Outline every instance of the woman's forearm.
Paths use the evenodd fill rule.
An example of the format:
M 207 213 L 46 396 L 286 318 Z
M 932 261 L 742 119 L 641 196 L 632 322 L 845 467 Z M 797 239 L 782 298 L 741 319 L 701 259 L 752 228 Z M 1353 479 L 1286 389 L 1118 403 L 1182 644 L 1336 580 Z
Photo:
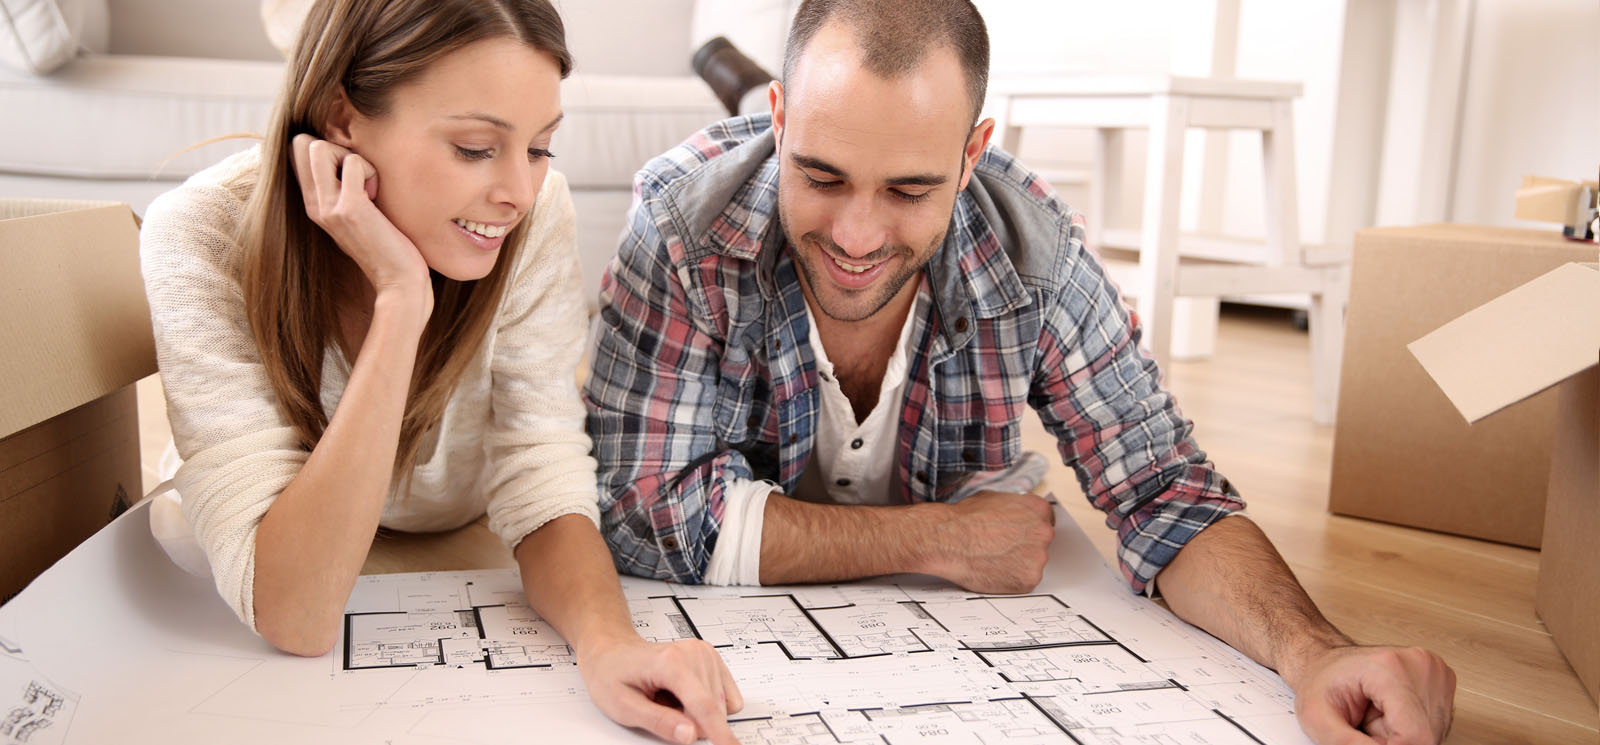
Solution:
M 613 641 L 636 641 L 637 637 L 608 548 L 589 518 L 578 514 L 568 514 L 554 519 L 528 535 L 517 546 L 515 552 L 526 594 L 533 609 L 556 629 L 580 657 L 589 649 Z
M 374 305 L 374 315 L 345 389 L 328 426 L 298 475 L 275 500 L 258 527 L 253 584 L 254 609 L 257 631 L 274 646 L 294 654 L 319 655 L 331 649 L 337 637 L 338 620 L 374 536 L 389 489 L 421 330 L 415 310 L 401 297 L 381 294 Z

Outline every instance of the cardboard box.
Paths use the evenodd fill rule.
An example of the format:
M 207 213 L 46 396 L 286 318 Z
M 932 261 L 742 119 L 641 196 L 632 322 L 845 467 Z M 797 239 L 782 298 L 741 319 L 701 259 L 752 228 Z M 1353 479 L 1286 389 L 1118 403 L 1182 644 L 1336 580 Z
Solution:
M 1542 394 L 1490 420 L 1469 427 L 1405 346 L 1471 309 L 1566 263 L 1596 260 L 1596 246 L 1566 240 L 1556 232 L 1456 225 L 1361 230 L 1355 241 L 1329 505 L 1333 512 L 1537 548 L 1544 525 L 1543 491 L 1549 471 L 1553 421 L 1557 404 L 1553 392 Z
M 127 205 L 100 203 L 0 200 L 0 333 L 0 479 L 0 602 L 10 597 L 142 494 L 134 382 L 156 371 L 153 339 L 138 261 L 138 227 Z
M 1563 235 L 1576 239 L 1596 240 L 1591 224 L 1595 216 L 1595 196 L 1600 187 L 1595 181 L 1577 182 L 1534 176 L 1525 176 L 1521 187 L 1516 192 L 1514 216 L 1520 219 L 1554 222 L 1562 225 Z
M 1467 421 L 1491 423 L 1502 408 L 1518 409 L 1524 400 L 1556 385 L 1559 397 L 1556 415 L 1551 421 L 1555 449 L 1547 484 L 1548 501 L 1536 609 L 1592 697 L 1600 698 L 1600 264 L 1564 265 L 1466 314 L 1410 345 L 1412 352 Z

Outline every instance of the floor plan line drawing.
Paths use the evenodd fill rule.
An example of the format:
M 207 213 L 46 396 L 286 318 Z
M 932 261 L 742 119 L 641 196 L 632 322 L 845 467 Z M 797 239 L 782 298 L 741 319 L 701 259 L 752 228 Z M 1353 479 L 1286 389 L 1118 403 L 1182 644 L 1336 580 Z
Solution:
M 1264 743 L 1251 729 L 1261 717 L 1292 717 L 1292 699 L 1238 663 L 1214 661 L 1204 654 L 1159 663 L 1140 647 L 1153 648 L 1157 626 L 1101 622 L 1057 592 L 1009 596 L 972 595 L 952 588 L 840 585 L 766 589 L 647 584 L 649 590 L 627 593 L 637 630 L 654 641 L 700 638 L 723 654 L 752 708 L 730 721 L 744 742 L 766 745 L 829 745 L 868 742 L 1125 745 L 1167 745 L 1177 742 L 1217 745 Z M 409 667 L 418 677 L 385 705 L 437 704 L 438 697 L 416 699 L 431 675 L 572 668 L 571 650 L 514 592 L 520 585 L 513 570 L 437 574 L 428 577 L 429 590 L 400 576 L 363 578 L 346 614 L 342 675 L 365 675 Z M 625 577 L 625 588 L 645 583 Z
M 0 709 L 5 714 L 0 719 L 0 743 L 26 745 L 43 742 L 45 737 L 58 734 L 49 730 L 53 728 L 64 730 L 71 720 L 71 696 L 53 684 L 42 680 L 34 679 L 28 681 L 22 688 L 19 700 L 8 708 Z
M 244 745 L 298 742 L 350 745 L 496 745 L 535 733 L 540 741 L 641 745 L 654 739 L 609 720 L 590 699 L 570 644 L 529 604 L 515 568 L 362 576 L 351 590 L 332 653 L 317 658 L 282 654 L 240 624 L 208 578 L 190 576 L 172 565 L 145 527 L 124 517 L 63 561 L 84 564 L 73 576 L 104 579 L 100 584 L 38 582 L 0 611 L 0 745 L 186 745 L 224 741 Z M 719 587 L 620 577 L 622 596 L 639 637 L 656 643 L 698 639 L 716 649 L 746 703 L 729 721 L 736 738 L 751 745 L 1309 745 L 1294 716 L 1293 694 L 1275 674 L 1133 591 L 1110 570 L 1070 520 L 1063 519 L 1043 581 L 1027 595 L 979 595 L 927 576 L 900 575 L 846 583 L 774 587 Z
M 1252 741 L 1258 745 L 1266 745 L 1246 728 L 1220 710 L 1213 709 L 1214 713 L 1234 726 Z
M 905 742 L 937 742 L 959 737 L 958 729 L 963 722 L 991 725 L 984 742 L 1140 743 L 1147 742 L 1169 745 L 1180 740 L 1162 736 L 1129 739 L 1113 727 L 1085 726 L 1062 714 L 1064 708 L 1050 696 L 1021 695 L 976 702 L 966 701 L 933 702 L 889 708 L 879 707 L 849 708 L 831 717 L 824 711 L 797 712 L 783 716 L 737 717 L 729 721 L 743 741 L 753 735 L 758 742 L 805 743 L 809 745 L 827 745 L 862 742 L 900 743 Z M 1221 738 L 1196 741 L 1265 745 L 1226 713 L 1214 709 L 1197 712 L 1194 724 L 1223 733 Z M 855 724 L 884 727 L 867 739 L 852 738 L 849 718 L 858 719 Z

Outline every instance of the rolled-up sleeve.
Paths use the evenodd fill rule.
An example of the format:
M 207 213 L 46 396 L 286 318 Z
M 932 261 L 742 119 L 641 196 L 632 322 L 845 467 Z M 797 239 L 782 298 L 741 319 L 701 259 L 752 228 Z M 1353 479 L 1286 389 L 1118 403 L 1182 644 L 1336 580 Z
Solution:
M 1107 524 L 1119 533 L 1119 567 L 1135 591 L 1142 591 L 1195 534 L 1245 505 L 1234 488 L 1216 469 L 1192 437 L 1192 422 L 1183 417 L 1171 395 L 1160 384 L 1158 367 L 1137 348 L 1141 331 L 1137 317 L 1130 315 L 1098 261 L 1082 247 L 1082 220 L 1073 214 L 1068 224 L 1065 281 L 1044 314 L 1029 402 L 1055 437 L 1064 462 L 1073 467 L 1089 501 L 1107 515 Z

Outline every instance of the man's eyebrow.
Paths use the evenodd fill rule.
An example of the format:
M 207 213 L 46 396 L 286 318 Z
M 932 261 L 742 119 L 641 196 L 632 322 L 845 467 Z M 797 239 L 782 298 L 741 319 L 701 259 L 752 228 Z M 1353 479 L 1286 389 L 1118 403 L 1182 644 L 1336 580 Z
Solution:
M 887 186 L 925 186 L 932 187 L 942 185 L 948 181 L 948 176 L 939 174 L 916 174 L 891 178 L 884 181 Z M 800 154 L 791 154 L 791 160 L 798 166 L 806 169 L 820 171 L 842 179 L 848 177 L 844 170 L 818 158 Z
M 936 174 L 920 174 L 916 175 L 889 178 L 886 183 L 891 186 L 927 186 L 932 187 L 942 185 L 948 181 L 948 176 Z
M 817 158 L 801 154 L 791 154 L 791 160 L 801 168 L 820 171 L 841 178 L 846 178 L 847 174 L 841 169 Z
M 504 120 L 486 113 L 476 112 L 452 115 L 447 118 L 455 120 L 473 120 L 485 122 L 499 129 L 508 131 L 514 129 L 512 125 Z M 541 134 L 553 130 L 564 118 L 564 112 L 557 115 L 552 121 L 540 130 Z

